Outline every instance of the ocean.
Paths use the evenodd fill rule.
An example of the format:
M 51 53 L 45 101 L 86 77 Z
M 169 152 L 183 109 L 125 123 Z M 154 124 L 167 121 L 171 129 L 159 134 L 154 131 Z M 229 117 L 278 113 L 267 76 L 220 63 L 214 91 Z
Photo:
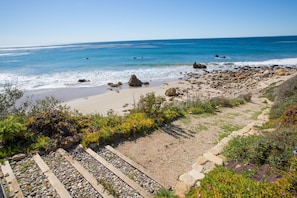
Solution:
M 260 37 L 242 38 L 196 39 L 158 40 L 110 42 L 84 43 L 30 47 L 12 47 L 0 48 L 0 92 L 6 84 L 14 85 L 23 90 L 38 90 L 62 88 L 95 87 L 105 85 L 110 82 L 115 83 L 120 82 L 127 83 L 131 75 L 135 74 L 138 78 L 144 82 L 149 82 L 173 80 L 184 77 L 185 73 L 194 72 L 200 72 L 192 67 L 194 62 L 206 64 L 209 71 L 232 69 L 246 66 L 257 67 L 276 65 L 293 67 L 297 65 L 297 36 L 284 36 L 280 37 Z M 85 79 L 90 81 L 85 83 L 78 83 L 78 79 Z

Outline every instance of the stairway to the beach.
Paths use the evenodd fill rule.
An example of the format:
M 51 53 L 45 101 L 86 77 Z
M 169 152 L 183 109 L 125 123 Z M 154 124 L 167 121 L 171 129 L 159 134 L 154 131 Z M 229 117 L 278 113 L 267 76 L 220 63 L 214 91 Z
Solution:
M 135 198 L 140 197 L 154 197 L 157 191 L 164 187 L 155 177 L 142 167 L 110 146 L 106 146 L 95 151 L 89 148 L 85 149 L 80 145 L 66 152 L 63 148 L 45 155 L 36 154 L 27 156 L 21 159 L 6 161 L 1 165 L 0 176 L 4 184 L 4 188 L 8 193 L 8 197 L 60 197 L 64 198 L 71 197 L 131 197 Z

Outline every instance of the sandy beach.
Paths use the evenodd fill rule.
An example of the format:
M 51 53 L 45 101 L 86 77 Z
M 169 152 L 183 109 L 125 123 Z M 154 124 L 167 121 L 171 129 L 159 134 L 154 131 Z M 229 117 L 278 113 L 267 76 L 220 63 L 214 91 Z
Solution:
M 160 84 L 156 86 L 129 87 L 125 85 L 125 88 L 111 88 L 96 95 L 86 96 L 67 101 L 65 104 L 78 111 L 84 114 L 91 114 L 98 113 L 104 115 L 112 109 L 117 115 L 124 115 L 137 104 L 141 96 L 153 92 L 157 96 L 161 96 L 166 97 L 167 101 L 171 98 L 166 96 L 165 95 L 166 90 L 170 88 L 175 88 L 177 92 L 177 96 L 173 100 L 180 101 L 184 101 L 198 98 L 202 100 L 206 100 L 218 96 L 222 96 L 232 98 L 237 97 L 241 94 L 250 93 L 254 95 L 261 93 L 259 92 L 272 83 L 283 81 L 296 73 L 296 70 L 292 68 L 282 69 L 275 69 L 267 67 L 264 67 L 260 69 L 242 69 L 238 71 L 226 71 L 207 73 L 203 75 L 194 73 L 187 74 L 187 78 L 174 81 L 166 82 Z
M 104 115 L 112 109 L 117 115 L 123 115 L 136 105 L 142 95 L 146 95 L 148 93 L 154 92 L 156 96 L 165 96 L 165 91 L 170 87 L 177 87 L 181 86 L 182 81 L 171 81 L 173 82 L 163 83 L 158 86 L 131 87 L 122 89 L 118 88 L 112 90 L 108 90 L 104 93 L 92 96 L 85 97 L 72 100 L 64 103 L 84 114 L 94 113 L 98 113 Z M 182 87 L 186 87 L 184 84 Z

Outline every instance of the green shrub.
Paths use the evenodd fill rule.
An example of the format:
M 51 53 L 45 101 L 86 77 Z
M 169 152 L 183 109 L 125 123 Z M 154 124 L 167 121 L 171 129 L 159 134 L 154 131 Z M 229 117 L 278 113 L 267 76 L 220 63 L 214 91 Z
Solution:
M 210 102 L 211 102 L 213 106 L 217 107 L 218 106 L 224 107 L 228 107 L 230 108 L 238 106 L 245 103 L 245 100 L 243 99 L 231 99 L 223 97 L 215 97 L 210 100 Z
M 20 118 L 13 116 L 11 116 L 3 120 L 0 120 L 0 139 L 1 141 L 4 145 L 9 143 L 13 144 L 17 143 L 18 140 L 24 138 L 26 129 L 26 127 L 20 120 Z
M 297 127 L 297 105 L 293 105 L 284 112 L 280 119 L 281 121 L 281 127 L 288 127 L 293 126 Z
M 284 170 L 288 170 L 290 165 L 289 160 L 293 155 L 293 151 L 297 144 L 297 132 L 296 128 L 283 128 L 272 132 L 268 132 L 261 136 L 237 137 L 230 141 L 224 149 L 224 155 L 230 160 L 239 160 L 243 162 L 249 162 L 254 163 L 259 165 L 268 164 L 273 167 Z
M 146 116 L 146 114 L 142 113 L 132 113 L 126 117 L 124 122 L 119 126 L 118 130 L 121 132 L 125 133 L 124 131 L 125 127 L 127 130 L 127 124 L 130 128 L 128 132 L 126 129 L 126 133 L 127 133 L 130 135 L 135 135 L 136 133 L 145 134 L 157 126 L 152 119 Z
M 15 87 L 13 87 L 8 85 L 4 87 L 4 92 L 2 93 L 0 93 L 0 119 L 3 119 L 9 116 L 9 115 L 17 113 L 21 111 L 21 109 L 20 108 L 16 106 L 16 101 L 22 97 L 23 96 L 23 92 Z
M 174 192 L 163 188 L 159 190 L 156 195 L 155 198 L 177 198 L 176 194 L 175 196 L 174 193 Z
M 228 142 L 228 145 L 224 147 L 224 151 L 223 154 L 227 157 L 229 161 L 235 160 L 236 161 L 248 162 L 252 160 L 255 156 L 253 144 L 256 140 L 259 137 L 255 136 L 246 136 L 248 137 L 242 136 L 238 136 Z
M 189 102 L 187 102 L 187 111 L 193 114 L 197 114 L 210 113 L 214 113 L 216 109 L 216 107 L 213 102 L 207 101 L 202 101 L 198 99 L 197 100 Z
M 281 117 L 284 112 L 291 106 L 297 104 L 297 76 L 295 76 L 290 79 L 286 81 L 279 86 L 278 86 L 274 92 L 275 97 L 274 102 L 274 103 L 271 108 L 270 114 L 269 115 L 270 119 L 273 119 Z
M 85 147 L 87 147 L 92 143 L 96 144 L 98 147 L 99 143 L 99 133 L 97 132 L 92 132 L 88 133 L 84 133 L 83 135 L 81 144 Z
M 46 151 L 49 150 L 50 146 L 50 138 L 45 136 L 37 136 L 35 141 L 32 145 L 32 147 L 31 145 L 32 149 L 42 150 Z
M 28 121 L 28 130 L 33 133 L 36 138 L 40 136 L 46 137 L 50 137 L 50 142 L 52 149 L 62 146 L 74 144 L 79 142 L 81 138 L 77 135 L 80 131 L 80 127 L 77 121 L 77 119 L 72 116 L 67 112 L 56 110 L 50 110 L 52 111 L 42 113 L 30 118 Z
M 139 101 L 137 105 L 131 112 L 131 114 L 136 113 L 144 113 L 147 117 L 152 119 L 159 125 L 170 122 L 178 117 L 182 116 L 182 111 L 180 107 L 174 106 L 172 102 L 166 104 L 165 101 L 166 101 L 164 97 L 158 96 L 158 97 L 153 93 L 149 93 L 144 96 L 141 96 Z
M 68 111 L 69 109 L 69 107 L 61 105 L 62 102 L 59 100 L 53 97 L 46 97 L 43 99 L 37 100 L 33 102 L 30 102 L 31 106 L 28 111 L 27 114 L 29 116 L 33 116 L 54 110 L 64 111 Z
M 212 197 L 216 198 L 221 197 L 280 197 L 296 197 L 296 182 L 297 177 L 296 170 L 294 170 L 290 173 L 287 174 L 277 182 L 273 183 L 258 182 L 250 179 L 246 176 L 241 174 L 238 174 L 231 170 L 227 170 L 226 168 L 222 167 L 218 167 L 206 175 L 206 176 L 201 182 L 201 187 L 193 188 L 187 196 L 188 198 L 207 197 Z

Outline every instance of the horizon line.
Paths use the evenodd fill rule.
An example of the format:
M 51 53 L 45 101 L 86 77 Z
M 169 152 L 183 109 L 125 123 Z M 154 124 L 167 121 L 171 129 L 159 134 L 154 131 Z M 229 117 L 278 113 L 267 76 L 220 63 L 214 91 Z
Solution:
M 98 41 L 89 41 L 75 42 L 71 42 L 47 44 L 43 44 L 37 45 L 39 44 L 27 45 L 16 45 L 0 46 L 0 49 L 11 48 L 21 48 L 38 47 L 42 48 L 43 47 L 48 47 L 74 45 L 83 44 L 102 43 L 108 43 L 125 42 L 129 42 L 148 41 L 157 41 L 176 40 L 197 40 L 202 39 L 200 40 L 207 39 L 227 39 L 254 38 L 276 37 L 290 37 L 297 36 L 297 34 L 293 34 L 295 35 L 271 35 L 251 36 L 240 36 L 220 37 L 210 37 L 190 38 L 166 38 L 146 39 L 142 39 L 128 40 L 130 39 L 124 40 L 118 40 Z

